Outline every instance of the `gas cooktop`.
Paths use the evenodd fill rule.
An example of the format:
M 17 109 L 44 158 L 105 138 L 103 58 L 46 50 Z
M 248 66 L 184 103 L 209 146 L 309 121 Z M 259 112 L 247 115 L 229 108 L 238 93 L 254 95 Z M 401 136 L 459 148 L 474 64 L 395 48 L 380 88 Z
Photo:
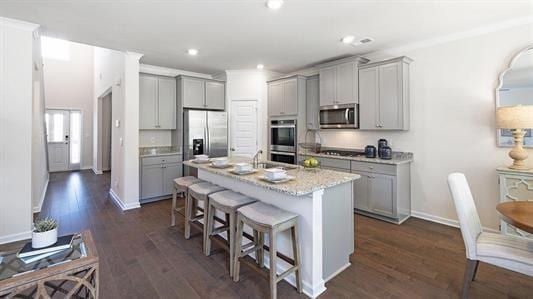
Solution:
M 366 154 L 362 151 L 354 151 L 336 150 L 323 150 L 325 151 L 321 151 L 321 154 L 333 156 L 353 157 L 363 156 Z

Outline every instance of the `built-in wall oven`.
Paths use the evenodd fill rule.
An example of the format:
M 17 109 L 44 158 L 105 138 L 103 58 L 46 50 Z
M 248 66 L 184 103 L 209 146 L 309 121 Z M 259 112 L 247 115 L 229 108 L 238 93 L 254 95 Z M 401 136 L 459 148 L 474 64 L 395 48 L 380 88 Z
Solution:
M 359 127 L 358 110 L 358 104 L 345 104 L 341 105 L 320 106 L 320 114 L 319 118 L 320 122 L 320 129 L 348 128 L 355 129 Z
M 285 163 L 296 164 L 297 139 L 296 120 L 272 120 L 270 126 L 271 131 L 270 134 L 270 160 Z

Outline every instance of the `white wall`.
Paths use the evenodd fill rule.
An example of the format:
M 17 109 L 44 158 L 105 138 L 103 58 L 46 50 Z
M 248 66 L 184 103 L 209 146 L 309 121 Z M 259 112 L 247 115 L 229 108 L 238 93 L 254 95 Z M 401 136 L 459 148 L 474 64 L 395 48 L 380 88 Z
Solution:
M 0 18 L 0 141 L 0 194 L 0 243 L 4 243 L 27 238 L 31 236 L 32 217 L 32 172 L 32 155 L 33 131 L 32 114 L 34 81 L 33 80 L 33 32 L 37 29 L 37 25 L 4 18 Z
M 69 42 L 70 54 L 70 59 L 66 61 L 44 58 L 44 80 L 45 88 L 46 108 L 74 109 L 81 110 L 83 115 L 82 130 L 81 168 L 92 168 L 93 152 L 93 80 L 94 80 L 93 69 L 94 60 L 93 55 L 93 47 L 88 45 Z
M 47 188 L 49 179 L 46 144 L 45 127 L 44 117 L 45 109 L 45 97 L 44 88 L 43 67 L 40 38 L 37 31 L 34 35 L 33 52 L 33 60 L 34 64 L 33 71 L 33 85 L 32 136 L 32 198 L 33 212 L 40 212 Z
M 258 124 L 260 129 L 258 138 L 259 142 L 259 148 L 263 150 L 263 158 L 267 159 L 267 149 L 268 143 L 267 124 L 268 120 L 267 113 L 267 86 L 266 82 L 272 78 L 279 76 L 279 74 L 261 70 L 252 69 L 248 70 L 227 70 L 225 75 L 227 92 L 226 90 L 226 97 L 227 101 L 226 106 L 229 115 L 231 113 L 230 108 L 230 104 L 232 100 L 245 99 L 258 99 Z M 222 74 L 219 78 L 223 78 Z M 231 135 L 229 141 L 231 143 Z
M 98 98 L 112 91 L 112 141 L 111 192 L 115 199 L 122 209 L 139 208 L 138 155 L 139 141 L 138 137 L 139 123 L 139 103 L 138 99 L 139 87 L 138 81 L 139 73 L 139 55 L 135 53 L 126 53 L 94 47 L 94 105 L 92 109 L 96 111 L 93 122 L 94 128 L 98 131 Z M 94 151 L 98 154 L 94 156 L 93 166 L 97 170 L 101 156 L 98 152 L 98 139 L 95 133 L 94 144 Z
M 379 138 L 389 139 L 393 150 L 414 152 L 414 162 L 411 167 L 412 193 L 412 210 L 420 216 L 456 220 L 456 215 L 446 182 L 447 174 L 454 172 L 464 172 L 469 180 L 483 226 L 498 230 L 499 216 L 494 208 L 499 200 L 498 181 L 495 169 L 499 166 L 512 163 L 507 156 L 509 149 L 496 147 L 495 119 L 495 89 L 498 85 L 499 74 L 504 70 L 514 54 L 533 40 L 533 27 L 526 25 L 455 40 L 414 49 L 395 49 L 365 56 L 375 61 L 397 56 L 406 55 L 414 60 L 410 66 L 411 118 L 411 129 L 406 132 L 370 132 L 350 130 L 321 130 L 325 146 L 361 148 L 368 144 L 376 144 Z M 306 74 L 312 74 L 313 70 L 306 70 Z M 530 157 L 533 157 L 533 150 L 529 149 Z M 528 161 L 533 166 L 533 158 Z

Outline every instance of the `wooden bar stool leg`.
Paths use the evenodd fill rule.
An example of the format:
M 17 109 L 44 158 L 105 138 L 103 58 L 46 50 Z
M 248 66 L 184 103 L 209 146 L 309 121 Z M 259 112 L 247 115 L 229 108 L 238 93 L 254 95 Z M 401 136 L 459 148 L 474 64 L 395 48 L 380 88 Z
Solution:
M 277 282 L 276 259 L 277 252 L 276 245 L 276 236 L 277 232 L 274 228 L 269 233 L 269 237 L 270 265 L 270 287 L 271 299 L 276 299 L 277 297 Z
M 190 239 L 190 220 L 192 217 L 192 211 L 193 207 L 191 195 L 189 193 L 186 199 L 185 208 L 186 209 L 185 214 L 185 224 L 184 233 L 185 239 Z
M 264 268 L 264 237 L 265 233 L 263 232 L 259 232 L 259 244 L 261 244 L 261 246 L 256 254 L 260 255 L 259 256 L 259 266 L 260 268 Z
M 204 243 L 204 255 L 209 256 L 211 252 L 211 239 L 210 237 L 213 231 L 214 223 L 215 206 L 208 204 L 207 209 L 204 210 L 204 224 L 205 222 L 204 230 L 205 234 Z
M 203 226 L 204 224 L 203 233 L 203 246 L 204 254 L 208 255 L 206 246 L 207 238 L 209 238 L 209 236 L 207 233 L 207 229 L 206 229 L 208 222 L 207 224 L 208 218 L 209 201 L 207 198 L 203 200 L 203 209 L 204 207 L 203 215 Z
M 295 271 L 296 281 L 296 287 L 298 292 L 302 294 L 302 287 L 301 268 L 300 253 L 300 249 L 298 235 L 297 224 L 296 224 L 291 228 L 292 242 L 293 252 L 294 266 L 297 267 Z
M 240 263 L 239 260 L 241 253 L 242 240 L 243 230 L 244 223 L 242 222 L 241 218 L 238 214 L 237 216 L 236 225 L 237 227 L 235 241 L 234 263 L 233 272 L 234 270 L 233 277 L 234 282 L 238 282 L 239 280 Z
M 176 214 L 177 196 L 177 189 L 175 185 L 174 185 L 173 189 L 172 200 L 171 220 L 171 226 L 175 226 L 176 218 L 175 212 Z
M 254 229 L 253 232 L 253 236 L 254 240 L 253 241 L 256 246 L 257 244 L 258 246 L 260 237 L 259 236 L 260 232 Z M 259 264 L 259 249 L 257 249 L 256 252 L 256 259 L 255 257 L 256 264 L 260 265 Z
M 230 267 L 230 277 L 233 277 L 234 273 L 234 259 L 238 258 L 239 257 L 235 257 L 235 226 L 235 214 L 233 211 L 233 213 L 226 214 L 229 215 L 229 230 L 227 231 L 229 244 L 229 248 L 230 264 L 229 269 Z

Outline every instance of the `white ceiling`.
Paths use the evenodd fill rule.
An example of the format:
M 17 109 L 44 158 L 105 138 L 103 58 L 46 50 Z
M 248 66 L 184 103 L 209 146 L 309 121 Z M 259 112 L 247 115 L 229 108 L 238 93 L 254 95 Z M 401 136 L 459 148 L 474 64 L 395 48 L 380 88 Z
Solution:
M 533 6 L 530 1 L 497 1 L 493 0 L 463 1 L 381 0 L 373 1 L 351 0 L 286 0 L 284 5 L 278 12 L 266 9 L 263 0 L 193 0 L 81 1 L 37 1 L 17 0 L 0 2 L 0 16 L 42 24 L 43 34 L 88 44 L 120 50 L 127 50 L 146 54 L 141 61 L 144 63 L 206 73 L 216 73 L 224 70 L 253 68 L 259 63 L 264 64 L 266 69 L 281 72 L 293 71 L 331 58 L 374 51 L 471 29 L 533 14 Z M 340 38 L 348 33 L 362 38 L 368 36 L 375 39 L 374 43 L 356 48 L 339 42 Z M 184 54 L 191 47 L 198 48 L 200 53 L 196 58 Z

